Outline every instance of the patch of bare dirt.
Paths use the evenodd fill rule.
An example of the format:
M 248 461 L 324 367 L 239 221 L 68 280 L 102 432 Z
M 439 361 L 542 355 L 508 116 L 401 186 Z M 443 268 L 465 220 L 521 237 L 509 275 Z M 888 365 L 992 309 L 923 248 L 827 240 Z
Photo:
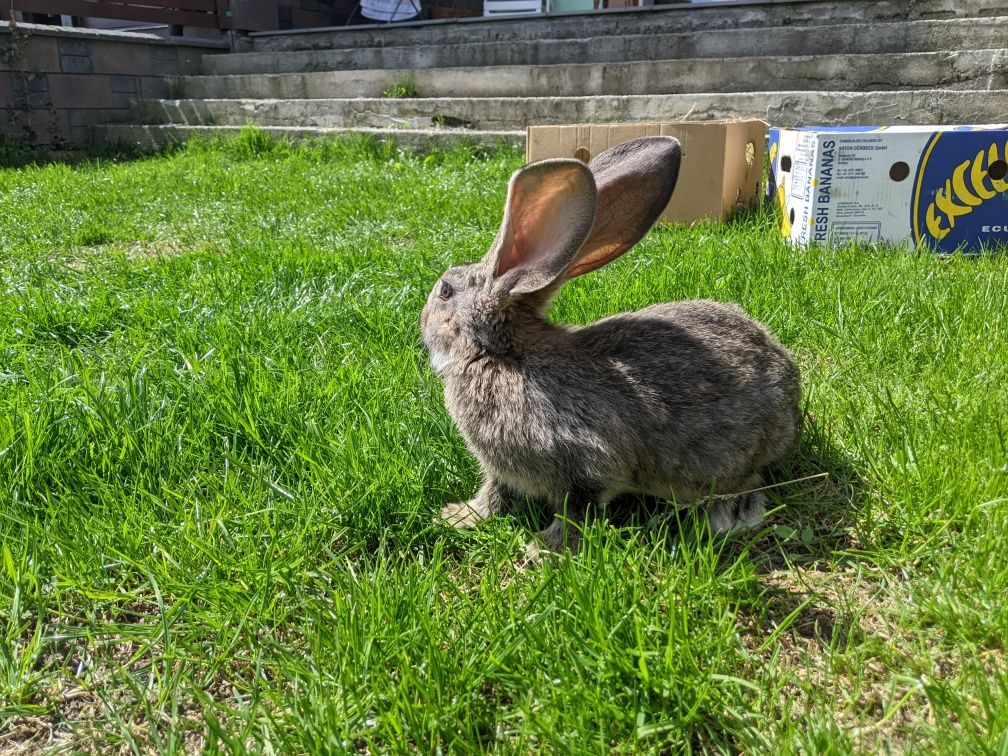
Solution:
M 179 685 L 174 712 L 170 703 L 165 703 L 161 685 L 171 678 L 176 665 L 189 664 L 191 660 L 166 656 L 159 640 L 148 638 L 129 639 L 120 635 L 95 633 L 76 635 L 73 627 L 63 626 L 63 639 L 52 644 L 40 657 L 35 667 L 46 675 L 25 709 L 40 713 L 12 716 L 0 725 L 0 754 L 20 756 L 43 754 L 85 753 L 90 754 L 131 753 L 134 746 L 145 753 L 158 754 L 171 733 L 187 753 L 202 753 L 208 732 L 202 715 L 206 703 L 184 689 L 199 679 L 200 670 L 192 670 L 193 678 Z M 236 702 L 244 683 L 255 673 L 249 663 L 237 657 L 210 676 L 201 690 L 202 697 L 221 702 Z M 130 615 L 136 623 L 140 612 L 148 610 L 149 624 L 157 624 L 159 615 L 155 604 L 138 599 L 121 608 L 121 616 Z M 219 721 L 227 720 L 225 712 L 214 709 Z
M 939 715 L 926 691 L 934 683 L 954 682 L 979 660 L 991 674 L 1005 669 L 1005 655 L 999 648 L 975 653 L 947 646 L 939 630 L 907 623 L 911 597 L 906 583 L 880 571 L 870 571 L 854 565 L 831 570 L 797 567 L 767 572 L 759 577 L 765 593 L 762 610 L 742 613 L 739 617 L 742 641 L 753 657 L 752 679 L 769 676 L 784 681 L 777 699 L 764 714 L 790 717 L 797 725 L 826 702 L 839 729 L 853 738 L 857 752 L 903 752 L 921 746 L 922 728 L 936 725 Z
M 86 270 L 95 262 L 111 252 L 124 253 L 128 261 L 136 263 L 154 260 L 162 260 L 187 254 L 193 251 L 192 247 L 175 240 L 153 240 L 127 244 L 119 243 L 107 243 L 75 248 L 75 256 L 66 260 L 66 266 L 74 270 Z

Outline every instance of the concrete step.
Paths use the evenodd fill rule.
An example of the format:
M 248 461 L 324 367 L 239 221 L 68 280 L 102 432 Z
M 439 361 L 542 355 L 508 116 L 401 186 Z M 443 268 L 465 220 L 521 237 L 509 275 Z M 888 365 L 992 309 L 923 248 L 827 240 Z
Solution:
M 601 36 L 570 39 L 537 39 L 520 41 L 460 42 L 456 44 L 427 44 L 356 48 L 331 48 L 297 51 L 270 51 L 204 56 L 201 71 L 208 75 L 241 75 L 377 69 L 418 70 L 437 68 L 625 62 L 679 59 L 790 56 L 830 54 L 882 54 L 1003 48 L 1008 38 L 1008 8 L 1005 16 L 982 19 L 971 18 L 940 21 L 905 21 L 827 26 L 769 27 L 756 32 L 751 29 L 722 29 L 704 33 L 676 32 Z
M 559 96 L 763 91 L 768 90 L 878 90 L 934 88 L 957 89 L 1008 89 L 1008 48 L 959 52 L 765 57 L 529 66 L 498 66 L 416 70 L 407 72 L 381 69 L 275 74 L 182 77 L 177 82 L 188 99 L 314 99 L 359 97 L 378 98 L 387 90 L 408 77 L 420 97 L 458 97 Z
M 638 121 L 761 118 L 776 126 L 880 124 L 935 124 L 1008 122 L 1008 89 L 988 90 L 931 89 L 877 92 L 769 91 L 738 93 L 713 93 L 571 97 L 501 97 L 386 99 L 382 98 L 166 100 L 141 102 L 140 115 L 145 122 L 190 125 L 238 125 L 424 129 L 447 126 L 492 131 L 513 131 L 535 124 L 596 123 Z
M 1008 15 L 1008 2 L 1004 0 L 887 0 L 785 0 L 736 2 L 720 3 L 664 5 L 645 9 L 612 10 L 600 12 L 553 14 L 537 17 L 456 19 L 435 23 L 357 26 L 324 29 L 255 33 L 246 39 L 250 49 L 280 52 L 337 48 L 473 43 L 543 39 L 570 39 L 675 33 L 691 34 L 726 29 L 750 29 L 765 27 L 809 26 Z
M 523 149 L 525 141 L 525 131 L 474 131 L 462 129 L 408 129 L 340 128 L 273 126 L 261 126 L 263 131 L 295 141 L 319 138 L 354 136 L 368 136 L 380 142 L 392 141 L 404 149 L 427 151 L 433 146 L 446 147 L 462 142 L 489 146 L 504 145 Z M 236 138 L 242 130 L 242 126 L 226 126 L 169 124 L 155 125 L 115 124 L 92 127 L 95 140 L 112 145 L 127 145 L 135 149 L 146 152 L 181 143 L 195 137 L 211 137 Z

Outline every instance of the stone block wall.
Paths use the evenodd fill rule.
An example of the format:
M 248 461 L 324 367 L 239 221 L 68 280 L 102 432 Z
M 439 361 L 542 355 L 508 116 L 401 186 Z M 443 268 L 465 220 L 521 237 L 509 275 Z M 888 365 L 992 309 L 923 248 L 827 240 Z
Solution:
M 88 139 L 90 126 L 95 124 L 130 121 L 138 99 L 169 97 L 171 93 L 167 77 L 198 72 L 202 55 L 227 52 L 227 43 L 215 40 L 183 39 L 171 40 L 148 34 L 24 24 L 10 25 L 4 22 L 0 27 L 0 132 L 35 145 L 59 148 L 78 146 Z

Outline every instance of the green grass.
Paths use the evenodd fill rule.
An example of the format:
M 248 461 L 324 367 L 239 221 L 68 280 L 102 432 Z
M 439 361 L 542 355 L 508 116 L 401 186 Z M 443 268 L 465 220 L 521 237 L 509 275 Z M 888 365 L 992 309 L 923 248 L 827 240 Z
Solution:
M 419 96 L 413 79 L 411 73 L 406 73 L 399 77 L 388 87 L 382 92 L 382 96 L 388 98 L 410 98 Z
M 530 567 L 521 562 L 528 531 L 516 518 L 500 517 L 471 532 L 456 532 L 435 520 L 440 506 L 474 491 L 478 470 L 443 408 L 440 385 L 427 366 L 416 321 L 427 292 L 445 265 L 481 256 L 494 236 L 515 154 L 472 149 L 415 157 L 361 142 L 290 147 L 251 131 L 229 146 L 200 144 L 154 159 L 0 171 L 0 748 L 276 752 L 664 752 L 839 753 L 892 750 L 988 753 L 1008 751 L 1008 411 L 1008 268 L 1004 255 L 939 258 L 926 253 L 860 248 L 793 250 L 777 238 L 774 217 L 755 212 L 723 226 L 657 230 L 621 261 L 569 285 L 555 303 L 554 318 L 577 323 L 662 300 L 706 296 L 737 302 L 770 326 L 795 353 L 803 371 L 809 425 L 788 482 L 773 491 L 778 510 L 761 531 L 725 541 L 710 538 L 702 518 L 658 513 L 619 525 L 593 522 L 580 555 Z

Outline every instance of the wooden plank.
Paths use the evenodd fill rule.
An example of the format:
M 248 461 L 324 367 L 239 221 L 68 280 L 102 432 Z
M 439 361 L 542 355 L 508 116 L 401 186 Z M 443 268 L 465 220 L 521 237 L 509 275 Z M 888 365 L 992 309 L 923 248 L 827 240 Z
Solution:
M 103 6 L 117 6 L 147 8 L 160 8 L 183 11 L 210 12 L 216 12 L 216 0 L 137 0 L 133 1 L 125 0 L 82 0 L 86 2 L 92 2 L 96 5 Z
M 82 0 L 101 6 L 117 6 L 147 8 L 160 8 L 183 11 L 216 12 L 216 0 L 86 0 Z
M 131 6 L 141 6 L 162 7 L 185 11 L 208 12 L 216 12 L 216 0 L 142 0 L 139 2 L 129 2 L 123 4 Z
M 139 0 L 135 2 L 122 2 L 118 0 L 83 0 L 87 2 L 92 2 L 96 5 L 105 6 L 105 5 L 114 6 L 150 8 L 161 8 L 173 10 L 207 12 L 216 10 L 216 0 Z
M 512 15 L 517 15 L 521 14 L 526 15 L 542 13 L 543 9 L 542 4 L 542 0 L 484 0 L 483 16 Z
M 41 3 L 47 6 L 56 6 L 69 4 L 78 4 L 89 9 L 126 8 L 157 9 L 176 10 L 186 12 L 206 12 L 215 13 L 217 9 L 217 0 L 142 0 L 138 2 L 117 2 L 113 0 L 54 0 L 50 3 Z M 29 0 L 13 0 L 15 9 L 21 10 L 23 5 L 32 5 L 34 10 L 40 3 Z M 97 17 L 95 13 L 88 14 Z
M 19 11 L 101 18 L 109 18 L 156 23 L 173 24 L 212 28 L 219 28 L 219 21 L 216 12 L 203 12 L 177 9 L 169 7 L 160 7 L 119 4 L 104 2 L 90 2 L 86 0 L 13 0 L 13 9 Z
M 214 28 L 219 27 L 214 1 L 194 0 L 201 7 L 194 9 L 188 7 L 178 8 L 183 3 L 167 1 L 164 5 L 156 4 L 159 0 L 145 0 L 143 5 L 103 2 L 92 2 L 88 0 L 13 0 L 13 9 L 19 11 L 101 18 L 107 18 Z M 183 0 L 186 6 L 190 5 L 189 0 Z

